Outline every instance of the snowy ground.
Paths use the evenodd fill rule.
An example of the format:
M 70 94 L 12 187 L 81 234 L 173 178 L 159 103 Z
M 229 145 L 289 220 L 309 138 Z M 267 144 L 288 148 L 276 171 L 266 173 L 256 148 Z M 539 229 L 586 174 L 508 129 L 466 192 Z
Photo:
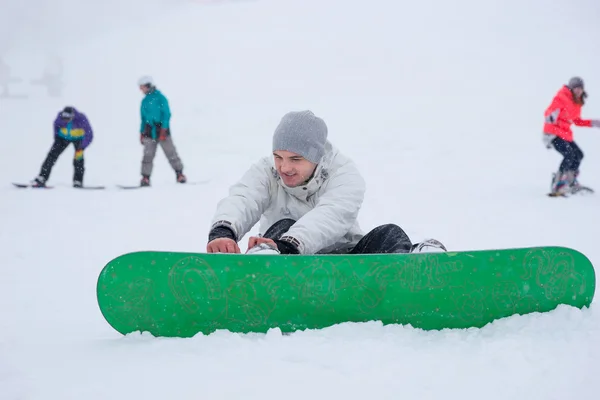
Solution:
M 271 135 L 282 114 L 290 110 L 310 108 L 328 122 L 331 140 L 359 163 L 369 186 L 360 221 L 365 230 L 390 221 L 402 225 L 412 238 L 436 237 L 453 250 L 562 244 L 579 250 L 600 266 L 600 197 L 547 199 L 550 175 L 561 158 L 543 147 L 540 135 L 543 110 L 563 82 L 576 73 L 584 77 L 590 95 L 583 116 L 600 118 L 600 57 L 597 51 L 599 3 L 591 0 L 569 4 L 556 0 L 419 2 L 327 0 L 168 1 L 88 2 L 35 0 L 40 6 L 27 9 L 13 0 L 2 15 L 0 53 L 22 82 L 11 85 L 11 90 L 28 98 L 0 99 L 3 140 L 0 149 L 0 244 L 5 261 L 0 269 L 0 400 L 76 399 L 234 399 L 243 398 L 442 399 L 591 399 L 600 388 L 600 317 L 594 303 L 589 311 L 562 307 L 548 314 L 506 318 L 479 330 L 424 332 L 410 327 L 352 323 L 283 337 L 275 330 L 266 335 L 240 335 L 223 332 L 187 339 L 159 339 L 136 335 L 124 338 L 107 325 L 96 306 L 95 281 L 105 263 L 122 253 L 140 250 L 204 251 L 210 219 L 216 203 L 251 162 L 270 152 Z M 136 183 L 139 179 L 138 109 L 141 98 L 135 79 L 150 73 L 171 101 L 173 134 L 190 180 L 210 180 L 206 185 L 178 186 L 163 154 L 157 154 L 152 190 L 79 192 L 68 188 L 72 174 L 70 148 L 58 162 L 50 179 L 57 189 L 37 192 L 14 190 L 9 182 L 33 179 L 51 143 L 51 123 L 58 110 L 71 103 L 89 115 L 97 136 L 86 154 L 86 184 Z M 585 153 L 581 181 L 600 190 L 600 130 L 577 128 L 574 133 Z M 61 57 L 65 66 L 63 94 L 55 98 L 27 82 L 40 77 L 48 57 Z

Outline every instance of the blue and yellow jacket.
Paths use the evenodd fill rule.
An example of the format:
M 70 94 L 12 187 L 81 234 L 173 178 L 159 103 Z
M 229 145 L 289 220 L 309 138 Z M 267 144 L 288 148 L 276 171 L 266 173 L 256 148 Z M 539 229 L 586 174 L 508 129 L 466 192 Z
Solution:
M 60 118 L 60 112 L 59 112 L 54 122 L 54 135 L 70 141 L 75 141 L 82 140 L 82 149 L 84 149 L 90 145 L 93 139 L 93 131 L 87 118 L 84 114 L 75 109 L 74 108 L 75 117 L 70 121 L 66 121 Z

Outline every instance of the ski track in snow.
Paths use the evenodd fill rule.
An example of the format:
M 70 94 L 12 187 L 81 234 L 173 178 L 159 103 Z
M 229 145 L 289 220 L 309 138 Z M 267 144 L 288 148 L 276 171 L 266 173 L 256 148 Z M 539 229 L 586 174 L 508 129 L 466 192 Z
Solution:
M 573 75 L 582 75 L 590 95 L 582 116 L 600 119 L 600 57 L 590 49 L 597 48 L 599 4 L 591 0 L 568 4 L 556 0 L 498 1 L 457 0 L 445 5 L 428 1 L 407 5 L 389 0 L 371 2 L 332 0 L 194 2 L 185 0 L 79 2 L 63 0 L 26 9 L 12 3 L 1 17 L 0 55 L 20 82 L 11 84 L 11 91 L 26 98 L 0 98 L 4 137 L 0 157 L 0 244 L 6 260 L 0 268 L 0 400 L 108 399 L 251 399 L 363 399 L 370 395 L 380 399 L 592 399 L 599 389 L 600 321 L 595 300 L 590 309 L 559 308 L 549 313 L 508 317 L 478 329 L 425 332 L 408 326 L 350 323 L 283 336 L 276 328 L 265 334 L 235 334 L 221 331 L 188 339 L 158 338 L 137 334 L 122 337 L 105 322 L 96 304 L 95 283 L 102 266 L 120 254 L 141 250 L 204 251 L 211 217 L 217 202 L 253 161 L 270 153 L 271 135 L 284 112 L 310 108 L 328 122 L 330 139 L 361 167 L 369 188 L 359 220 L 365 231 L 389 221 L 401 225 L 414 241 L 433 236 L 454 250 L 556 245 L 576 248 L 599 266 L 600 206 L 598 195 L 557 200 L 546 197 L 552 173 L 561 158 L 541 143 L 543 111 L 561 84 Z M 173 137 L 191 181 L 208 180 L 204 185 L 176 186 L 174 174 L 159 149 L 151 190 L 119 191 L 113 185 L 138 183 L 140 165 L 138 76 L 151 73 L 171 104 Z M 51 144 L 51 124 L 57 111 L 69 103 L 86 112 L 95 131 L 95 141 L 86 153 L 86 183 L 108 185 L 105 191 L 76 191 L 68 188 L 72 174 L 72 149 L 67 149 L 54 168 L 50 183 L 58 187 L 47 191 L 17 190 L 10 183 L 33 179 Z M 600 190 L 600 129 L 574 128 L 577 141 L 584 150 L 581 182 Z M 48 56 L 61 58 L 65 67 L 61 95 L 53 97 L 28 81 L 39 78 Z M 573 55 L 552 56 L 558 49 L 569 49 Z M 71 16 L 69 27 L 55 21 Z

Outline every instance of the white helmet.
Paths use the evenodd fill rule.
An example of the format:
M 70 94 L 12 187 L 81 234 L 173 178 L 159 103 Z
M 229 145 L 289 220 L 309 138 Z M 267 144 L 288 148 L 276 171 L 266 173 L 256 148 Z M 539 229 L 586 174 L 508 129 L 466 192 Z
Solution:
M 142 76 L 142 77 L 138 79 L 138 86 L 142 86 L 147 85 L 154 86 L 154 84 L 153 80 L 151 76 Z

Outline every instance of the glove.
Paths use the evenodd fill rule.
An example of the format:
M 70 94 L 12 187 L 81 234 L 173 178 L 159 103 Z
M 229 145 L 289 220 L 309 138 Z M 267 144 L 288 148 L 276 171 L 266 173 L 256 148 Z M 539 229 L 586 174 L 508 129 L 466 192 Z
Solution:
M 143 144 L 144 144 L 144 138 L 143 134 L 140 134 L 140 143 Z
M 166 140 L 167 136 L 167 129 L 165 128 L 160 128 L 159 133 L 159 141 L 162 141 Z
M 556 137 L 556 135 L 553 135 L 545 133 L 543 135 L 543 139 L 542 139 L 545 146 L 545 147 L 549 149 L 553 147 L 552 143 L 553 141 Z
M 282 254 L 300 254 L 298 247 L 297 243 L 298 243 L 296 239 L 289 236 L 284 236 L 278 240 L 274 240 L 281 255 Z
M 591 123 L 592 127 L 595 127 L 600 128 L 600 120 L 592 120 Z

